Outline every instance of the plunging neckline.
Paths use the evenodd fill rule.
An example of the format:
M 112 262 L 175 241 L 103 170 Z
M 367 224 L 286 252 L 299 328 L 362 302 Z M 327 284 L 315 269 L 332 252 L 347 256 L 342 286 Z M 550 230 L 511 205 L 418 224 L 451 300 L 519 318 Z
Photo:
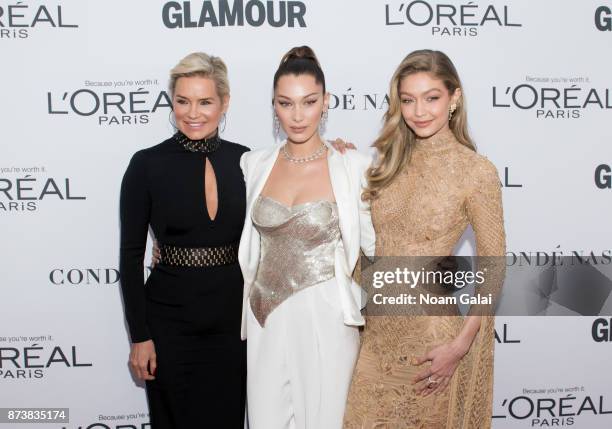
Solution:
M 218 223 L 219 216 L 221 209 L 221 199 L 220 184 L 218 179 L 217 172 L 212 160 L 211 153 L 205 153 L 202 157 L 203 161 L 202 176 L 202 194 L 203 198 L 199 197 L 202 201 L 205 218 L 207 222 L 211 227 Z M 217 208 L 213 218 L 209 211 L 209 205 L 207 200 L 206 185 L 206 181 L 207 161 L 209 162 L 212 170 L 212 174 L 214 175 L 216 184 L 217 204 Z

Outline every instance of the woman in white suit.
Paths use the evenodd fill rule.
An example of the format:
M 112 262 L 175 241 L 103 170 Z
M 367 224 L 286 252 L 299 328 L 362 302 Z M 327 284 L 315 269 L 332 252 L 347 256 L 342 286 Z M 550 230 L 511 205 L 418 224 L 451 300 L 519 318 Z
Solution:
M 312 50 L 306 46 L 291 49 L 283 58 L 274 78 L 274 96 L 275 122 L 288 135 L 284 145 L 244 153 L 240 162 L 245 177 L 247 196 L 247 215 L 241 238 L 238 258 L 244 277 L 242 337 L 247 339 L 247 398 L 250 429 L 310 428 L 315 429 L 341 428 L 346 399 L 359 347 L 358 327 L 365 322 L 360 313 L 362 299 L 361 290 L 351 279 L 361 247 L 366 255 L 373 255 L 375 240 L 368 205 L 360 199 L 370 158 L 356 152 L 340 155 L 324 142 L 318 132 L 320 122 L 326 118 L 329 96 L 326 92 L 324 75 Z

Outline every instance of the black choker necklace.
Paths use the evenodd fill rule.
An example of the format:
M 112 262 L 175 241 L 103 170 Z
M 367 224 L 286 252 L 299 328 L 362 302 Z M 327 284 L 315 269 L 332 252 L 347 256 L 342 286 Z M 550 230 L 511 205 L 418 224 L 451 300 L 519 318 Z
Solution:
M 208 139 L 192 140 L 183 133 L 181 131 L 177 131 L 173 137 L 175 140 L 187 150 L 191 152 L 196 152 L 209 153 L 215 151 L 219 147 L 221 143 L 217 133 Z

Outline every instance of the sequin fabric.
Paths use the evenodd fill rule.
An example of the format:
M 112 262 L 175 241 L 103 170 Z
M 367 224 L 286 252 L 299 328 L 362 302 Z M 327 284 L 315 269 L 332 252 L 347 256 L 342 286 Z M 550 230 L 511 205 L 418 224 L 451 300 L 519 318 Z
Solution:
M 480 329 L 467 355 L 463 357 L 448 387 L 441 395 L 417 396 L 413 391 L 412 378 L 430 363 L 417 366 L 411 364 L 412 358 L 424 355 L 435 346 L 451 341 L 461 330 L 464 320 L 458 311 L 445 310 L 445 315 L 417 315 L 433 313 L 424 308 L 415 315 L 367 316 L 360 353 L 351 385 L 344 422 L 344 429 L 490 429 L 492 410 L 494 339 L 494 316 L 482 316 Z M 492 163 L 459 143 L 448 130 L 429 139 L 417 141 L 410 162 L 392 183 L 371 204 L 372 218 L 376 234 L 376 256 L 444 256 L 451 253 L 469 223 L 474 229 L 478 256 L 505 256 L 505 238 L 499 177 Z M 490 292 L 497 293 L 503 281 L 503 268 L 486 282 Z
M 257 274 L 249 298 L 252 311 L 260 325 L 264 327 L 267 316 L 286 299 L 299 291 L 334 277 L 335 248 L 340 238 L 339 221 L 336 204 L 329 201 L 321 200 L 293 206 L 287 207 L 271 198 L 259 195 L 253 209 L 252 220 L 261 237 L 261 251 Z

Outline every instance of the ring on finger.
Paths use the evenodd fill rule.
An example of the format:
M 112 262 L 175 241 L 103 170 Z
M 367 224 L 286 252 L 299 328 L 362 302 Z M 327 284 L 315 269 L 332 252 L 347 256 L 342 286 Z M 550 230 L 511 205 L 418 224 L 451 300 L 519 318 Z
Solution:
M 432 388 L 432 387 L 440 382 L 439 380 L 433 380 L 430 375 L 427 380 L 428 382 L 427 388 L 428 386 L 428 388 Z

